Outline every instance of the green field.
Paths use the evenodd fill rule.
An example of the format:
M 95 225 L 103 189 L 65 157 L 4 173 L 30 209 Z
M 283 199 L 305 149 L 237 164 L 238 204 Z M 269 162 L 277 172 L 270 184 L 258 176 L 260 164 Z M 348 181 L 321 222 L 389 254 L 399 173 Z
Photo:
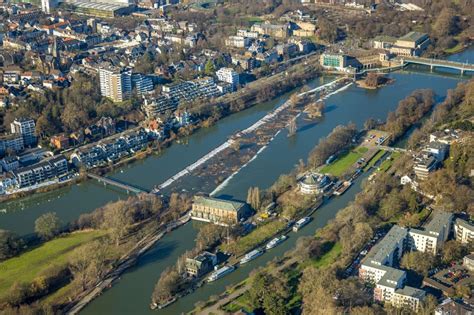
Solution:
M 376 153 L 368 163 L 366 167 L 365 166 L 364 171 L 366 171 L 371 167 L 373 167 L 378 160 L 380 160 L 385 153 L 385 151 L 383 150 L 381 150 Z
M 102 231 L 87 231 L 74 233 L 52 240 L 21 255 L 17 257 L 12 258 L 0 263 L 0 298 L 6 294 L 13 283 L 18 282 L 31 283 L 35 277 L 39 275 L 48 268 L 53 265 L 61 266 L 66 264 L 69 256 L 74 249 L 92 240 L 102 236 L 106 233 Z
M 286 223 L 281 221 L 273 221 L 260 226 L 259 226 L 246 236 L 242 237 L 236 242 L 229 244 L 223 244 L 221 249 L 224 251 L 231 252 L 238 256 L 244 254 L 248 251 L 264 241 L 270 238 L 286 227 Z
M 389 170 L 393 163 L 395 159 L 399 157 L 401 153 L 399 152 L 393 152 L 388 159 L 385 159 L 380 165 L 379 170 L 383 172 L 387 172 Z
M 321 169 L 321 173 L 328 174 L 335 176 L 340 176 L 346 172 L 349 168 L 361 158 L 364 152 L 359 152 L 368 149 L 361 147 L 356 150 L 352 150 L 334 162 L 330 164 L 325 166 Z
M 339 242 L 335 244 L 334 244 L 332 248 L 320 258 L 314 261 L 313 265 L 317 268 L 323 268 L 328 266 L 336 260 L 336 259 L 340 254 L 342 250 L 342 246 Z

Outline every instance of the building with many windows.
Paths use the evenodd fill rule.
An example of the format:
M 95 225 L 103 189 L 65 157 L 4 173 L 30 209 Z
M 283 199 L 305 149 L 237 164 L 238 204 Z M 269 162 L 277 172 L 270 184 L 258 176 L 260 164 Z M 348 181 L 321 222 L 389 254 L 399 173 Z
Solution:
M 438 251 L 447 239 L 450 233 L 453 215 L 450 213 L 439 211 L 434 211 L 431 220 L 421 229 L 411 228 L 408 234 L 408 245 L 410 249 L 423 252 L 428 252 L 436 255 Z
M 50 180 L 52 180 L 66 174 L 68 171 L 68 164 L 65 156 L 59 155 L 29 166 L 17 169 L 12 172 L 16 180 L 16 184 L 18 188 L 30 187 L 41 183 Z
M 316 173 L 308 173 L 300 180 L 299 185 L 301 193 L 306 194 L 318 194 L 323 193 L 326 188 L 330 183 L 331 182 L 329 177 L 325 175 Z
M 209 222 L 221 225 L 227 225 L 237 223 L 249 215 L 249 207 L 245 203 L 203 196 L 195 196 L 192 207 L 191 218 L 195 220 Z
M 329 54 L 323 53 L 320 57 L 320 64 L 325 68 L 329 69 L 342 70 L 347 67 L 347 56 L 340 54 Z
M 25 146 L 31 146 L 35 144 L 36 144 L 37 138 L 36 140 L 35 129 L 35 122 L 33 119 L 23 118 L 16 118 L 11 124 L 11 133 L 15 135 L 21 135 L 23 139 L 23 142 Z
M 131 78 L 132 80 L 132 88 L 136 90 L 137 94 L 141 95 L 147 93 L 154 90 L 153 80 L 150 77 L 142 74 L 136 73 L 138 74 L 133 74 Z
M 459 218 L 455 220 L 454 227 L 455 239 L 460 242 L 464 244 L 474 243 L 474 225 L 472 225 L 468 222 Z
M 240 81 L 239 79 L 239 75 L 236 71 L 231 68 L 220 68 L 216 73 L 216 75 L 219 81 L 226 82 L 230 84 L 235 88 L 239 85 Z
M 127 99 L 131 96 L 132 89 L 131 72 L 129 71 L 125 71 L 116 67 L 108 66 L 104 66 L 99 69 L 101 95 L 110 99 L 115 102 L 121 102 Z

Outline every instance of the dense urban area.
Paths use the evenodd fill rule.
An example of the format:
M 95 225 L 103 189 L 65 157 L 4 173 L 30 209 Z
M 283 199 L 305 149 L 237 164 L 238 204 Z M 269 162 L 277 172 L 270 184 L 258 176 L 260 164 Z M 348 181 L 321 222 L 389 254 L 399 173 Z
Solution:
M 469 0 L 0 0 L 0 314 L 269 314 L 407 314 L 466 315 L 474 313 L 474 52 L 474 4 Z M 285 153 L 264 155 L 276 146 Z M 52 200 L 65 200 L 60 208 Z M 135 176 L 125 176 L 134 168 Z M 95 193 L 105 197 L 96 201 Z

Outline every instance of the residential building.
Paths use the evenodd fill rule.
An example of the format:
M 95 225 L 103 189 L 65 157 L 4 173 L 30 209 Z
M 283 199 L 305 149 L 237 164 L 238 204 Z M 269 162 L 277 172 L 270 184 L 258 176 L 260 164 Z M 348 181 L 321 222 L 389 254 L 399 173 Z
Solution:
M 431 220 L 423 226 L 423 229 L 419 229 L 411 228 L 408 234 L 408 245 L 410 249 L 423 252 L 428 252 L 436 255 L 438 251 L 447 239 L 450 233 L 453 215 L 450 213 L 439 211 L 434 211 L 431 216 Z
M 4 135 L 0 136 L 0 155 L 4 155 L 5 153 L 9 151 L 18 152 L 23 151 L 25 147 L 24 142 L 22 135 L 16 134 L 10 134 L 8 135 Z
M 439 162 L 438 161 L 434 156 L 425 154 L 422 154 L 415 159 L 415 163 L 413 168 L 416 175 L 418 179 L 423 180 L 427 178 L 428 178 L 429 174 L 437 168 Z
M 144 129 L 140 128 L 137 130 L 133 130 L 121 133 L 108 138 L 105 138 L 97 143 L 79 148 L 70 156 L 71 163 L 78 167 L 82 166 L 88 169 L 109 163 L 113 163 L 122 158 L 130 155 L 145 148 L 149 140 L 148 135 Z
M 422 290 L 408 286 L 404 287 L 396 290 L 395 291 L 392 297 L 391 304 L 396 307 L 401 308 L 408 308 L 413 310 L 417 310 L 426 296 L 426 291 Z
M 41 0 L 41 7 L 42 11 L 46 13 L 46 14 L 50 14 L 54 8 L 55 9 L 58 5 L 58 1 L 56 0 Z
M 460 242 L 464 244 L 474 243 L 474 225 L 473 225 L 466 221 L 459 218 L 455 220 L 454 228 L 455 238 L 455 239 Z
M 50 142 L 51 146 L 59 150 L 63 150 L 68 148 L 70 144 L 69 139 L 70 138 L 63 134 L 59 134 L 51 137 Z
M 281 38 L 283 39 L 288 37 L 289 35 L 289 28 L 288 24 L 274 25 L 275 24 L 265 23 L 257 23 L 252 25 L 251 30 L 251 31 L 256 32 L 261 35 L 268 35 L 277 38 Z
M 225 39 L 225 45 L 231 47 L 240 48 L 244 48 L 249 47 L 251 43 L 251 39 L 247 37 L 239 36 L 229 36 L 229 37 Z
M 427 144 L 423 150 L 426 154 L 431 155 L 435 157 L 437 161 L 441 162 L 444 161 L 448 154 L 449 150 L 449 145 L 445 143 L 434 141 L 432 141 Z
M 54 157 L 29 166 L 17 169 L 12 172 L 16 179 L 18 188 L 30 187 L 66 174 L 68 171 L 68 164 L 66 158 L 61 155 L 60 156 Z
M 240 83 L 239 79 L 239 75 L 236 71 L 231 68 L 222 68 L 217 71 L 216 70 L 216 75 L 219 81 L 230 83 L 234 88 L 238 87 L 239 83 Z
M 314 173 L 311 173 L 307 174 L 300 180 L 299 185 L 301 193 L 306 194 L 319 194 L 323 193 L 326 187 L 330 184 L 330 180 L 329 177 L 323 174 Z
M 109 66 L 107 67 L 102 67 L 99 69 L 100 83 L 100 87 L 102 96 L 110 98 L 113 102 L 121 102 L 129 98 L 132 92 L 131 73 L 130 71 L 125 71 L 121 69 L 114 67 Z
M 140 95 L 153 91 L 154 88 L 153 81 L 150 77 L 142 74 L 132 74 L 132 88 L 136 90 L 137 94 Z
M 359 277 L 361 280 L 375 284 L 374 293 L 374 300 L 391 304 L 397 307 L 406 306 L 416 311 L 425 296 L 425 292 L 421 290 L 407 286 L 405 286 L 406 278 L 406 272 L 395 268 L 399 261 L 406 246 L 406 241 L 408 233 L 407 229 L 397 226 L 393 226 L 383 239 L 379 243 L 374 246 L 363 260 L 359 269 Z
M 16 118 L 11 124 L 11 133 L 14 134 L 21 135 L 25 146 L 31 146 L 35 144 L 36 144 L 37 138 L 36 140 L 35 129 L 35 122 L 33 119 L 21 118 Z
M 450 298 L 448 298 L 440 304 L 439 304 L 435 310 L 434 314 L 437 315 L 473 315 L 474 313 L 474 307 L 472 307 L 472 306 L 459 301 L 455 301 Z
M 195 196 L 192 207 L 191 218 L 200 221 L 210 222 L 221 225 L 227 225 L 237 223 L 249 215 L 249 208 L 246 203 L 202 196 Z
M 258 33 L 253 31 L 243 30 L 242 29 L 237 31 L 237 36 L 245 37 L 255 39 L 257 39 L 259 35 Z
M 372 248 L 362 262 L 359 271 L 359 276 L 363 281 L 370 282 L 374 284 L 378 283 L 389 269 L 385 267 L 391 267 L 397 264 L 402 255 L 405 248 L 405 244 L 408 231 L 407 229 L 397 226 L 393 226 L 383 239 Z
M 463 266 L 467 269 L 471 271 L 474 271 L 474 253 L 470 253 L 472 254 L 466 255 L 463 259 Z
M 196 277 L 200 277 L 213 270 L 214 267 L 217 263 L 217 255 L 207 252 L 203 252 L 195 257 L 186 259 L 186 271 L 188 275 Z
M 456 141 L 460 139 L 460 135 L 458 131 L 449 129 L 444 129 L 446 130 L 439 131 L 433 132 L 435 133 L 430 134 L 430 142 L 438 142 L 450 145 L 451 144 Z
M 2 169 L 4 170 L 2 171 L 9 172 L 17 169 L 20 167 L 19 158 L 16 156 L 9 156 L 4 158 L 0 161 L 1 170 Z

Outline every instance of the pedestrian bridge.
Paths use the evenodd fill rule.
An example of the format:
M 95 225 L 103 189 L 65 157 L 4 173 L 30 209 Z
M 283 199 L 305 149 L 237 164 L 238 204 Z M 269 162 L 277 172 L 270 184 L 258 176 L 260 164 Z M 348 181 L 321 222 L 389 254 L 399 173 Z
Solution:
M 110 185 L 124 190 L 128 193 L 132 192 L 133 193 L 137 194 L 144 193 L 150 193 L 147 190 L 122 182 L 118 180 L 106 177 L 91 173 L 87 173 L 87 177 L 93 179 L 97 180 L 99 183 L 103 183 L 105 185 Z
M 404 66 L 410 64 L 416 64 L 429 66 L 432 71 L 435 68 L 445 68 L 457 70 L 463 74 L 466 72 L 474 72 L 474 64 L 446 60 L 438 59 L 434 59 L 418 57 L 397 57 L 396 59 L 400 61 L 401 65 Z

